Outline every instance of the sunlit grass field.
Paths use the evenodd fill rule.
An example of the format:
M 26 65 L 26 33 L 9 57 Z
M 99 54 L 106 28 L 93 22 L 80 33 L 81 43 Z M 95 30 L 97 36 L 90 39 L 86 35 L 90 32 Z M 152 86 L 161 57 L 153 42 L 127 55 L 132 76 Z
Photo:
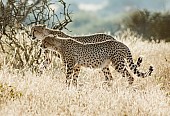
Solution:
M 114 70 L 114 68 L 110 67 L 113 77 L 113 82 L 111 87 L 107 87 L 103 86 L 104 78 L 103 74 L 98 70 L 94 70 L 90 69 L 82 68 L 78 81 L 79 85 L 77 89 L 72 87 L 67 89 L 65 85 L 65 74 L 63 68 L 62 63 L 59 58 L 52 59 L 54 63 L 55 61 L 55 66 L 51 66 L 49 69 L 43 70 L 43 75 L 38 75 L 33 73 L 28 69 L 22 70 L 12 69 L 9 65 L 5 65 L 1 64 L 0 75 L 0 116 L 9 116 L 13 115 L 18 116 L 32 115 L 53 116 L 58 115 L 67 116 L 71 115 L 84 116 L 94 116 L 98 115 L 103 116 L 122 116 L 126 115 L 131 116 L 170 116 L 170 43 L 161 42 L 159 43 L 154 42 L 142 41 L 142 38 L 140 36 L 136 36 L 127 31 L 122 34 L 118 34 L 115 38 L 119 41 L 121 41 L 129 47 L 133 55 L 135 62 L 139 56 L 143 56 L 143 61 L 140 70 L 144 71 L 148 70 L 148 69 L 151 64 L 154 68 L 152 76 L 145 78 L 139 78 L 134 75 L 135 80 L 133 85 L 128 85 L 128 82 L 126 78 L 121 77 L 121 75 Z M 3 64 L 3 57 L 1 54 L 1 61 Z

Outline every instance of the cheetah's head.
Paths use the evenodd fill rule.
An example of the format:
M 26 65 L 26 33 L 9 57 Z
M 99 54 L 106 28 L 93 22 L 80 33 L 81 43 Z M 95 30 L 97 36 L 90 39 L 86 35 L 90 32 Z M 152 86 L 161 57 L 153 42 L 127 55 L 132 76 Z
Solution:
M 40 47 L 43 49 L 49 49 L 53 51 L 56 51 L 57 49 L 57 47 L 54 41 L 55 41 L 55 36 L 51 35 L 46 36 L 44 39 L 43 39 Z
M 32 27 L 31 30 L 31 35 L 33 40 L 38 39 L 39 40 L 43 40 L 46 35 L 44 32 L 45 32 L 46 26 L 47 25 L 36 25 Z

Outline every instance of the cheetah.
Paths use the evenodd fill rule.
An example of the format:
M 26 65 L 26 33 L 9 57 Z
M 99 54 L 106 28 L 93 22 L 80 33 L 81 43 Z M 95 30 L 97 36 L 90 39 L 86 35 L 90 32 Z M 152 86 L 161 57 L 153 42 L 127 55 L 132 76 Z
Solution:
M 83 43 L 91 43 L 102 42 L 108 40 L 116 40 L 110 35 L 108 35 L 103 33 L 99 33 L 90 35 L 80 36 L 71 36 L 64 33 L 62 31 L 50 29 L 45 27 L 47 26 L 45 25 L 36 25 L 31 28 L 31 33 L 32 39 L 36 39 L 43 40 L 45 36 L 52 34 L 50 35 L 56 35 L 60 37 L 67 38 L 71 38 Z
M 64 64 L 67 68 L 66 75 L 66 85 L 69 87 L 72 79 L 72 84 L 77 87 L 77 81 L 81 66 L 82 67 L 90 67 L 96 69 L 96 68 L 101 69 L 105 77 L 106 82 L 108 82 L 108 83 L 113 80 L 111 73 L 109 69 L 109 67 L 110 63 L 112 67 L 114 67 L 117 72 L 121 73 L 123 77 L 128 77 L 128 81 L 130 85 L 132 84 L 134 80 L 133 76 L 129 73 L 128 68 L 129 66 L 131 71 L 139 77 L 145 78 L 144 77 L 150 76 L 153 71 L 153 67 L 151 66 L 150 66 L 148 71 L 146 72 L 141 72 L 137 69 L 137 65 L 133 63 L 133 61 L 131 53 L 128 47 L 124 44 L 118 41 L 106 40 L 108 41 L 98 43 L 86 44 L 82 44 L 82 43 L 71 38 L 65 38 L 54 36 L 46 36 L 42 41 L 41 47 L 44 49 L 50 49 L 56 51 L 57 51 L 61 54 L 62 60 Z M 126 64 L 129 64 L 127 68 Z

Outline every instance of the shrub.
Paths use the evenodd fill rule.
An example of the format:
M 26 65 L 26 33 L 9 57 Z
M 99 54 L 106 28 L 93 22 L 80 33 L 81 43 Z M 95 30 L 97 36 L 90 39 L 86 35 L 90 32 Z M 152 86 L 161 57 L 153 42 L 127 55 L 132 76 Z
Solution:
M 156 12 L 150 12 L 147 10 L 139 10 L 134 12 L 130 15 L 129 19 L 124 19 L 124 23 L 126 27 L 131 29 L 132 31 L 136 31 L 138 33 L 143 35 L 144 37 L 149 39 L 150 40 L 154 39 L 154 40 L 158 39 L 159 40 L 164 40 L 168 42 L 170 41 L 170 32 L 169 34 L 170 28 L 169 29 L 170 21 L 170 13 L 168 12 L 164 13 Z

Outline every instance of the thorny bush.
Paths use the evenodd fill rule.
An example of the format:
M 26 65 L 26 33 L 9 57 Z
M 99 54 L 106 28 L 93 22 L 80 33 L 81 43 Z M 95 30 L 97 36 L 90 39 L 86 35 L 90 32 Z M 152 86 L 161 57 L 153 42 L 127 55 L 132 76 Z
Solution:
M 31 24 L 32 25 L 41 24 L 45 24 L 52 27 L 53 28 L 61 30 L 63 29 L 67 29 L 66 26 L 72 21 L 70 16 L 71 12 L 68 11 L 70 5 L 68 5 L 62 0 L 57 1 L 59 2 L 52 3 L 52 1 L 48 0 L 38 0 L 33 3 L 29 3 L 29 1 L 28 0 L 22 1 L 8 0 L 7 2 L 3 2 L 2 0 L 0 2 L 0 52 L 2 53 L 3 57 L 3 63 L 4 63 L 13 68 L 20 69 L 24 69 L 29 68 L 34 72 L 36 72 L 39 68 L 39 64 L 43 61 L 42 52 L 38 44 L 41 42 L 36 41 L 32 41 L 30 37 L 29 38 Z M 59 12 L 62 16 L 62 20 L 59 18 L 56 11 L 50 7 L 53 4 L 57 5 L 62 4 L 63 8 L 61 12 Z M 2 61 L 1 64 L 2 66 Z

